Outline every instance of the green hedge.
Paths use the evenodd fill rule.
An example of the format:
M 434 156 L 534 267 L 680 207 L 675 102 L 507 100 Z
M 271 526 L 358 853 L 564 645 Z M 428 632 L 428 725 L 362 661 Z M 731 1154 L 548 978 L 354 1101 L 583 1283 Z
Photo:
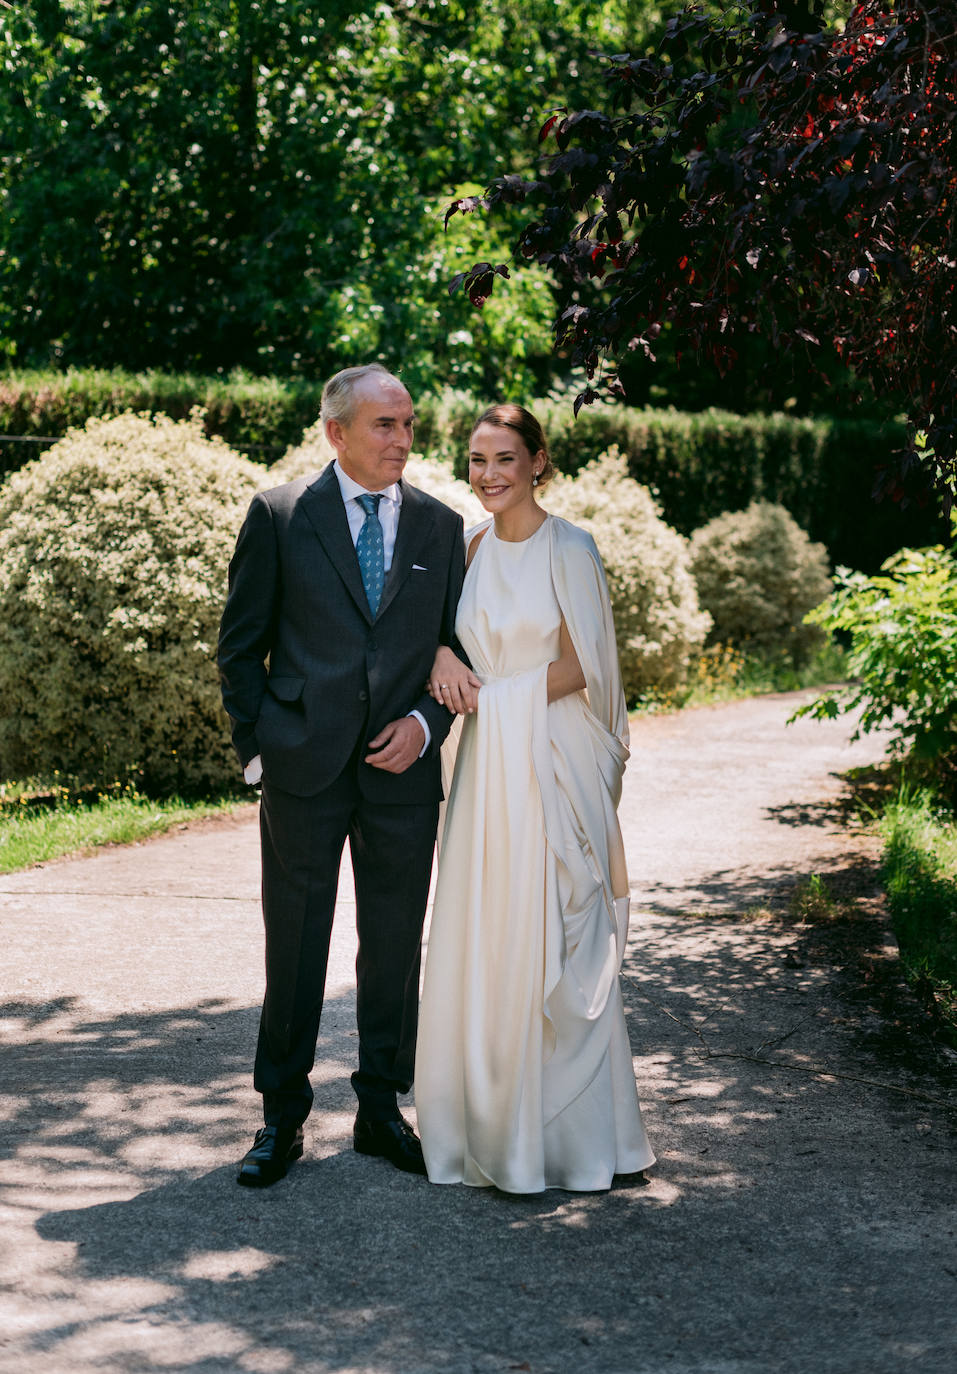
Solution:
M 193 407 L 200 406 L 206 411 L 204 430 L 208 437 L 219 435 L 235 449 L 265 463 L 278 460 L 317 416 L 322 383 L 253 376 L 238 372 L 223 378 L 152 371 L 134 374 L 118 369 L 71 369 L 65 372 L 33 371 L 0 374 L 0 473 L 16 470 L 38 455 L 44 444 L 3 441 L 3 436 L 60 438 L 71 428 L 81 428 L 91 416 L 115 415 L 127 411 L 165 414 L 175 419 L 186 419 Z
M 812 539 L 825 545 L 833 562 L 871 572 L 899 548 L 946 541 L 947 525 L 934 508 L 900 507 L 870 498 L 875 472 L 904 442 L 904 425 L 861 418 L 799 417 L 779 413 L 742 415 L 713 409 L 697 412 L 601 405 L 584 409 L 575 421 L 569 394 L 531 402 L 545 428 L 557 467 L 570 475 L 614 446 L 627 456 L 630 474 L 655 492 L 667 522 L 687 536 L 724 511 L 745 509 L 754 499 L 783 504 Z M 266 463 L 279 459 L 317 417 L 322 383 L 234 374 L 224 377 L 77 369 L 65 372 L 12 372 L 0 378 L 0 472 L 14 470 L 38 454 L 40 444 L 3 442 L 3 435 L 58 437 L 95 415 L 148 411 L 182 419 L 197 405 L 206 409 L 205 434 L 222 436 L 234 449 Z M 465 475 L 468 434 L 475 417 L 487 401 L 466 392 L 450 390 L 436 396 L 417 396 L 416 449 L 428 456 L 452 459 L 459 475 Z
M 687 536 L 723 512 L 745 509 L 754 499 L 782 504 L 815 541 L 825 544 L 833 563 L 875 572 L 884 559 L 903 545 L 917 546 L 949 540 L 948 525 L 935 507 L 902 509 L 889 500 L 875 501 L 871 495 L 876 469 L 904 444 L 904 423 L 882 423 L 864 418 L 801 417 L 778 413 L 739 414 L 713 409 L 698 412 L 596 405 L 573 417 L 570 397 L 562 394 L 532 405 L 546 432 L 556 467 L 570 474 L 614 446 L 627 456 L 630 474 L 656 494 L 668 523 Z M 464 475 L 468 436 L 478 405 L 465 393 L 451 391 L 417 403 L 417 446 L 427 455 L 452 458 L 460 475 Z

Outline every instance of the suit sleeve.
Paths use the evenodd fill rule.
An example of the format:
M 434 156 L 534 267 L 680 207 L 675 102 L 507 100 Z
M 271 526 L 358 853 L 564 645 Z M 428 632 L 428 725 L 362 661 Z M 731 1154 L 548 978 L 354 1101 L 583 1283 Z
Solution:
M 456 516 L 454 533 L 448 565 L 447 585 L 440 629 L 439 643 L 449 646 L 466 662 L 465 656 L 455 636 L 455 619 L 464 578 L 465 564 L 464 527 L 461 517 Z M 437 754 L 455 719 L 455 715 L 444 706 L 436 702 L 428 692 L 424 692 L 411 708 L 421 713 L 428 723 L 431 739 L 428 755 Z
M 243 768 L 259 753 L 256 728 L 267 679 L 266 662 L 274 641 L 278 610 L 279 566 L 275 531 L 270 507 L 260 494 L 252 502 L 240 532 L 229 568 L 228 593 L 220 631 L 218 656 L 223 702 L 231 721 L 233 743 Z

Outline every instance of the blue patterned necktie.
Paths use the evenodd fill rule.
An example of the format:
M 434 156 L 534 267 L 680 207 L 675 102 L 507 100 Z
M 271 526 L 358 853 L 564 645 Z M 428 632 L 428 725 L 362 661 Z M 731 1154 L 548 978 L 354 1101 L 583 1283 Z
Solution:
M 364 590 L 373 616 L 377 613 L 384 582 L 384 549 L 382 528 L 378 516 L 378 505 L 382 498 L 381 494 L 368 493 L 355 498 L 365 512 L 365 520 L 359 532 L 356 547 Z

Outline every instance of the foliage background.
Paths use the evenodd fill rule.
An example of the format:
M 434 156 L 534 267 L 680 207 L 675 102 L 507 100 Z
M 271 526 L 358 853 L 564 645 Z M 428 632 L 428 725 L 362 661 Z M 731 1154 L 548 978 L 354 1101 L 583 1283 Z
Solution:
M 452 196 L 473 194 L 512 167 L 535 165 L 542 116 L 571 97 L 584 106 L 603 100 L 603 69 L 596 53 L 652 54 L 679 6 L 643 0 L 397 0 L 186 0 L 174 6 L 154 0 L 37 0 L 0 8 L 0 354 L 17 367 L 115 366 L 225 374 L 238 367 L 252 373 L 319 379 L 343 364 L 376 357 L 404 374 L 415 392 L 451 385 L 519 400 L 542 392 L 556 375 L 567 377 L 567 359 L 550 355 L 554 289 L 543 273 L 530 267 L 500 287 L 481 313 L 445 290 L 451 277 L 481 254 L 506 258 L 519 221 L 505 213 L 492 224 L 457 219 L 444 234 L 442 216 Z M 759 382 L 756 354 L 727 378 L 678 358 L 667 336 L 657 344 L 658 360 L 631 369 L 629 398 L 691 409 L 717 404 L 734 409 L 847 410 L 854 387 L 838 366 L 828 387 L 809 370 L 780 368 Z M 850 3 L 828 6 L 836 20 L 847 16 Z M 683 68 L 701 67 L 701 55 L 683 56 Z M 702 11 L 719 15 L 727 7 L 706 2 Z M 870 397 L 883 416 L 894 406 Z
M 658 18 L 654 6 L 562 0 L 495 0 L 477 7 L 460 0 L 407 0 L 391 5 L 362 0 L 191 0 L 173 6 L 153 0 L 41 0 L 0 8 L 0 347 L 16 364 L 84 364 L 270 372 L 322 376 L 345 358 L 383 356 L 418 385 L 436 369 L 456 383 L 522 386 L 546 363 L 551 297 L 542 275 L 531 275 L 482 318 L 446 294 L 445 283 L 460 261 L 472 260 L 477 241 L 470 225 L 445 238 L 440 215 L 452 191 L 493 173 L 533 140 L 541 109 L 568 78 L 587 68 L 589 49 L 640 42 Z

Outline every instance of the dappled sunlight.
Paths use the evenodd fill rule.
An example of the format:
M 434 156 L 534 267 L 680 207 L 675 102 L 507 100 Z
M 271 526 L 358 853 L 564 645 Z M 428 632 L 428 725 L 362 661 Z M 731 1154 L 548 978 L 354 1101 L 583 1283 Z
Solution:
M 184 1278 L 222 1282 L 240 1280 L 259 1274 L 275 1265 L 278 1261 L 276 1256 L 266 1254 L 252 1247 L 245 1247 L 238 1250 L 226 1252 L 208 1251 L 193 1255 L 183 1264 L 181 1272 Z
M 351 1151 L 354 998 L 332 997 L 316 1072 L 317 1110 L 307 1126 L 306 1154 L 282 1183 L 264 1193 L 236 1188 L 233 1171 L 257 1118 L 247 1070 L 259 1009 L 223 1004 L 113 1017 L 84 1015 L 80 1004 L 48 1016 L 26 1006 L 4 1010 L 25 1029 L 23 1046 L 12 1046 L 17 1088 L 4 1099 L 6 1158 L 0 1162 L 0 1199 L 11 1244 L 0 1266 L 20 1292 L 12 1337 L 20 1364 L 111 1374 L 229 1371 L 455 1369 L 486 1348 L 490 1369 L 522 1366 L 530 1352 L 546 1350 L 557 1367 L 587 1350 L 591 1368 L 616 1367 L 601 1351 L 635 1338 L 680 1340 L 686 1312 L 695 1311 L 719 1340 L 762 1317 L 765 1290 L 796 1284 L 797 1301 L 812 1302 L 820 1275 L 793 1275 L 794 1246 L 814 1222 L 803 1177 L 839 1105 L 834 1084 L 716 1055 L 764 1039 L 790 1024 L 773 999 L 801 973 L 779 963 L 800 936 L 721 920 L 703 936 L 700 922 L 678 923 L 668 941 L 635 941 L 624 987 L 639 1087 L 658 1163 L 642 1177 L 619 1177 L 609 1193 L 518 1196 L 462 1187 L 435 1188 Z M 736 1294 L 734 1319 L 722 1306 L 729 1262 L 745 1264 L 763 1245 L 762 1284 Z M 66 1088 L 48 1086 L 40 1071 L 60 1039 L 53 1027 L 79 1037 Z M 17 1272 L 17 1234 L 41 1240 L 27 1275 Z M 836 1213 L 869 1179 L 867 1163 L 833 1200 Z M 807 1146 L 787 1152 L 795 1113 L 808 1122 Z M 861 1303 L 862 1282 L 852 1281 L 842 1301 L 850 1312 Z M 795 1066 L 812 1053 L 793 1036 L 786 1044 Z M 489 1310 L 496 1311 L 497 1345 L 487 1347 Z M 886 1247 L 881 1233 L 862 1232 L 864 1245 Z M 720 1248 L 702 1248 L 701 1235 L 721 1235 Z M 315 1351 L 315 1364 L 302 1362 L 303 1340 Z M 807 988 L 824 992 L 817 972 Z
M 271 1190 L 237 1189 L 234 1170 L 262 1117 L 250 1076 L 259 1017 L 261 928 L 253 903 L 216 901 L 213 860 L 200 870 L 212 896 L 163 910 L 157 942 L 145 955 L 128 939 L 123 902 L 68 897 L 80 865 L 57 869 L 59 886 L 30 930 L 14 893 L 15 993 L 0 1010 L 4 1073 L 0 1106 L 1 1319 L 11 1368 L 84 1374 L 391 1374 L 398 1370 L 683 1370 L 699 1369 L 703 1331 L 715 1370 L 774 1370 L 786 1339 L 793 1370 L 826 1368 L 835 1348 L 920 1351 L 929 1312 L 945 1310 L 947 1234 L 931 1225 L 953 1188 L 944 1115 L 931 1103 L 892 1096 L 896 1071 L 870 1057 L 861 1030 L 871 1012 L 848 1001 L 827 925 L 788 917 L 790 894 L 809 871 L 802 857 L 750 864 L 731 817 L 712 855 L 663 852 L 638 884 L 621 984 L 640 1098 L 657 1163 L 642 1175 L 617 1176 L 608 1193 L 519 1196 L 461 1186 L 437 1187 L 352 1151 L 356 1051 L 353 907 L 343 902 L 313 1078 L 316 1100 L 301 1161 Z M 790 845 L 809 829 L 828 884 L 861 876 L 853 855 L 816 848 L 832 821 L 808 792 L 781 793 L 768 803 L 768 825 Z M 641 816 L 628 831 L 651 850 L 657 844 Z M 927 1298 L 920 1309 L 899 1278 L 906 1270 Z M 152 849 L 151 890 L 161 888 L 162 868 Z M 700 802 L 692 797 L 689 811 L 692 848 Z M 850 932 L 867 944 L 871 918 Z M 835 1343 L 821 1359 L 822 1328 Z
M 248 1079 L 259 1009 L 218 1001 L 155 1012 L 92 1015 L 70 999 L 43 1008 L 22 1003 L 1 1009 L 18 1034 L 7 1041 L 12 1090 L 3 1098 L 5 1158 L 0 1159 L 0 1202 L 12 1244 L 1 1271 L 16 1282 L 16 1235 L 33 1231 L 42 1241 L 43 1265 L 32 1264 L 29 1288 L 21 1287 L 17 1344 L 24 1358 L 48 1358 L 55 1368 L 115 1370 L 198 1369 L 215 1360 L 237 1370 L 292 1370 L 303 1320 L 314 1327 L 332 1368 L 414 1368 L 421 1359 L 455 1368 L 456 1351 L 469 1330 L 471 1303 L 453 1297 L 460 1281 L 476 1301 L 502 1305 L 518 1334 L 526 1304 L 541 1292 L 539 1243 L 582 1245 L 581 1275 L 606 1251 L 609 1265 L 630 1252 L 632 1230 L 696 1192 L 732 1193 L 748 1175 L 726 1161 L 668 1144 L 669 1128 L 652 1125 L 661 1163 L 644 1178 L 617 1178 L 610 1193 L 579 1195 L 554 1191 L 529 1199 L 461 1187 L 438 1189 L 353 1153 L 350 1138 L 354 1102 L 348 1080 L 355 1054 L 354 997 L 349 993 L 329 999 L 315 1075 L 317 1109 L 307 1129 L 307 1154 L 282 1184 L 264 1194 L 235 1188 L 234 1167 L 256 1123 L 258 1103 Z M 674 1110 L 659 1096 L 695 1094 L 693 1106 L 711 1131 L 732 1138 L 743 1120 L 722 1102 L 728 1084 L 711 1072 L 701 1077 L 643 1016 L 637 1037 L 639 1074 L 653 1080 L 642 1090 L 652 1118 Z M 412 1257 L 416 1286 L 443 1295 L 446 1325 L 437 1330 L 402 1316 Z M 584 1341 L 589 1317 L 583 1288 L 580 1297 L 548 1300 L 556 1340 Z M 508 1235 L 534 1251 L 514 1258 L 520 1271 L 500 1270 L 499 1249 Z M 68 1056 L 69 1074 L 50 1080 L 51 1056 Z M 522 1363 L 518 1335 L 504 1346 L 503 1362 Z M 290 1305 L 290 1282 L 300 1298 Z
M 125 1313 L 118 1313 L 114 1319 L 105 1318 L 64 1337 L 57 1350 L 57 1359 L 63 1362 L 62 1367 L 71 1369 L 90 1364 L 101 1367 L 180 1370 L 197 1366 L 204 1360 L 240 1359 L 250 1343 L 234 1331 L 217 1323 L 186 1320 L 175 1325 L 164 1319 L 161 1334 L 157 1323 L 149 1319 L 137 1321 Z
M 878 842 L 872 839 L 873 857 L 822 852 L 809 860 L 806 855 L 764 866 L 757 872 L 749 860 L 732 867 L 704 869 L 695 873 L 693 880 L 681 879 L 673 882 L 635 883 L 633 889 L 642 911 L 658 914 L 681 911 L 691 918 L 708 920 L 731 916 L 736 918 L 752 912 L 767 916 L 785 914 L 796 888 L 814 872 L 833 890 L 877 891 L 879 884 Z

